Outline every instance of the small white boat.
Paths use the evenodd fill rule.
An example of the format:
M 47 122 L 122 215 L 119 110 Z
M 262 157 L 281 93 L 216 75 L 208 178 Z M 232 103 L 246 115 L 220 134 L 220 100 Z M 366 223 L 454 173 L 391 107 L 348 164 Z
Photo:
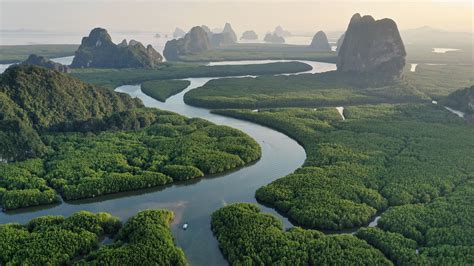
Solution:
M 186 230 L 188 228 L 188 224 L 186 223 L 184 223 L 182 227 L 183 230 Z

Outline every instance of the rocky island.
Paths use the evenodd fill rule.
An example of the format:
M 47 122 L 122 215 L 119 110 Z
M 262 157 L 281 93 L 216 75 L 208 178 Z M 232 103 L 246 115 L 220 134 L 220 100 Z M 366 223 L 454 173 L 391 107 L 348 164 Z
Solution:
M 175 39 L 183 37 L 186 33 L 184 30 L 178 27 L 176 27 L 173 33 L 173 38 L 175 38 Z
M 35 65 L 47 68 L 56 70 L 57 71 L 65 73 L 69 73 L 70 71 L 69 67 L 52 61 L 43 56 L 39 56 L 35 54 L 31 54 L 27 59 L 20 64 L 24 64 Z
M 183 38 L 171 40 L 166 43 L 163 53 L 166 59 L 170 61 L 174 61 L 179 60 L 179 57 L 190 54 L 194 54 L 206 51 L 211 49 L 211 45 L 209 40 L 208 35 L 204 29 L 200 26 L 196 26 L 191 29 Z
M 280 43 L 285 43 L 285 41 L 284 37 L 280 36 L 275 33 L 267 33 L 264 38 L 264 41 L 268 43 L 277 43 L 282 44 Z
M 366 15 L 362 17 L 357 12 L 351 19 L 345 35 L 344 40 L 339 50 L 338 55 L 337 70 L 341 72 L 347 72 L 372 74 L 376 74 L 379 79 L 386 80 L 398 80 L 401 76 L 405 63 L 406 52 L 396 24 L 392 19 L 384 18 L 386 19 L 376 20 L 371 16 Z
M 338 52 L 340 48 L 341 47 L 344 40 L 345 34 L 344 32 L 339 38 L 336 43 L 336 52 Z
M 211 41 L 211 43 L 213 47 L 217 47 L 234 44 L 237 42 L 237 37 L 230 23 L 226 23 L 222 32 L 220 33 L 212 34 Z
M 90 32 L 89 36 L 83 38 L 81 44 L 75 54 L 71 67 L 81 68 L 85 67 L 106 68 L 151 68 L 155 67 L 161 63 L 163 58 L 150 44 L 146 47 L 138 41 L 132 40 L 127 44 L 127 40 L 123 40 L 119 45 L 113 44 L 111 37 L 105 29 L 101 28 L 95 28 Z
M 328 39 L 326 35 L 323 31 L 318 31 L 314 36 L 310 45 L 310 48 L 315 51 L 327 52 L 331 51 L 331 47 L 329 44 Z
M 279 36 L 283 37 L 287 37 L 292 36 L 291 32 L 288 31 L 283 29 L 282 26 L 277 26 L 274 31 L 273 33 Z
M 258 39 L 258 35 L 253 30 L 249 30 L 244 32 L 243 33 L 240 39 L 243 40 L 256 40 Z

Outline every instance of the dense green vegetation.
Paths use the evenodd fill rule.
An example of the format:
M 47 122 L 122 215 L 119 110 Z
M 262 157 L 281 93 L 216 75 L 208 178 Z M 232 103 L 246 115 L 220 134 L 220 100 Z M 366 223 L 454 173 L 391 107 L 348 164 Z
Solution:
M 48 204 L 61 201 L 56 192 L 51 188 L 43 178 L 40 177 L 44 175 L 43 161 L 39 159 L 33 159 L 26 161 L 8 164 L 0 163 L 0 205 L 6 210 L 24 207 Z
M 166 101 L 166 99 L 182 91 L 189 86 L 190 82 L 186 80 L 157 80 L 155 81 L 149 81 L 141 83 L 141 90 L 147 95 L 159 101 L 164 102 Z
M 95 197 L 100 195 L 165 185 L 173 182 L 201 177 L 205 174 L 213 174 L 240 167 L 259 158 L 261 154 L 260 147 L 255 141 L 241 131 L 224 126 L 218 126 L 201 119 L 189 119 L 170 112 L 151 109 L 136 109 L 117 113 L 103 120 L 94 119 L 66 128 L 77 132 L 51 133 L 43 132 L 42 138 L 48 149 L 42 160 L 33 159 L 18 163 L 0 164 L 0 199 L 4 210 L 51 203 L 60 201 L 56 191 L 66 200 Z
M 72 74 L 83 81 L 95 84 L 106 86 L 114 90 L 118 85 L 131 84 L 136 84 L 152 80 L 177 79 L 199 77 L 214 77 L 231 76 L 254 75 L 265 75 L 287 73 L 294 73 L 311 70 L 311 66 L 298 62 L 285 62 L 281 63 L 275 63 L 256 65 L 239 65 L 217 66 L 207 66 L 194 64 L 172 63 L 164 63 L 158 67 L 153 69 L 75 69 Z
M 30 54 L 35 54 L 50 58 L 63 57 L 68 56 L 72 56 L 77 49 L 79 45 L 71 44 L 50 44 L 46 45 L 0 45 L 0 64 L 4 64 L 20 62 L 26 60 Z
M 309 46 L 277 44 L 235 44 L 195 54 L 187 55 L 179 59 L 183 61 L 194 62 L 225 61 L 244 60 L 267 60 L 271 59 L 276 60 L 307 60 L 334 63 L 337 61 L 337 56 L 335 52 L 319 52 L 312 50 Z
M 36 66 L 26 65 L 9 67 L 0 77 L 0 137 L 0 158 L 10 160 L 19 160 L 43 155 L 46 149 L 40 138 L 38 131 L 47 130 L 53 131 L 64 128 L 66 124 L 92 119 L 99 119 L 110 116 L 115 112 L 143 106 L 140 100 L 134 99 L 125 94 L 111 92 L 106 89 L 87 84 L 66 74 Z
M 463 184 L 458 186 L 454 191 L 427 204 L 410 204 L 391 208 L 384 213 L 379 221 L 379 227 L 383 229 L 363 229 L 357 232 L 357 236 L 363 239 L 380 250 L 393 261 L 401 265 L 425 265 L 429 264 L 436 265 L 472 265 L 474 261 L 474 208 L 472 204 L 474 197 L 474 183 L 472 179 Z M 416 255 L 416 248 L 419 252 L 419 256 Z
M 166 210 L 146 210 L 129 219 L 123 227 L 119 219 L 107 213 L 99 213 L 95 214 L 84 211 L 78 212 L 67 218 L 60 216 L 43 216 L 33 219 L 25 225 L 15 224 L 8 224 L 0 225 L 0 264 L 5 265 L 99 265 L 187 265 L 182 249 L 175 247 L 169 226 L 174 214 Z M 111 245 L 99 247 L 99 242 L 104 236 L 113 237 L 115 242 Z
M 101 213 L 93 214 L 89 212 L 78 212 L 67 218 L 60 216 L 44 216 L 33 219 L 25 225 L 15 224 L 8 224 L 0 225 L 0 262 L 5 265 L 61 265 L 72 262 L 76 258 L 90 252 L 98 247 L 99 239 L 106 234 L 110 235 L 114 235 L 121 226 L 120 221 L 116 218 L 107 213 Z
M 426 101 L 428 98 L 418 91 L 411 85 L 405 82 L 396 84 L 379 85 L 375 82 L 361 76 L 353 77 L 333 71 L 319 74 L 307 74 L 292 76 L 263 76 L 255 78 L 233 78 L 212 80 L 201 87 L 187 92 L 184 97 L 185 102 L 192 105 L 213 108 L 253 108 L 276 107 L 304 107 L 350 105 L 385 102 L 390 103 L 413 102 Z
M 472 86 L 474 83 L 473 64 L 459 65 L 461 64 L 441 65 L 435 65 L 419 64 L 414 72 L 409 71 L 411 66 L 408 64 L 404 72 L 405 80 L 419 91 L 432 98 L 438 101 L 449 94 L 459 89 Z
M 325 235 L 319 231 L 302 229 L 298 227 L 294 227 L 287 231 L 283 231 L 282 223 L 272 215 L 260 213 L 259 208 L 253 204 L 237 203 L 222 208 L 212 214 L 212 229 L 218 240 L 221 250 L 231 265 L 393 265 L 390 261 L 386 259 L 382 253 L 365 242 L 349 234 L 333 235 Z
M 252 139 L 240 131 L 224 126 L 217 126 L 201 119 L 188 119 L 177 114 L 149 109 L 145 109 L 135 120 L 145 123 L 137 126 L 144 129 L 132 131 L 106 131 L 95 134 L 87 133 L 69 133 L 44 135 L 45 141 L 54 151 L 45 161 L 46 169 L 45 179 L 67 199 L 74 199 L 94 197 L 99 195 L 162 185 L 177 181 L 200 177 L 206 174 L 213 174 L 236 168 L 258 159 L 261 153 L 259 145 Z M 127 122 L 120 122 L 119 125 L 127 125 Z M 126 118 L 118 121 L 127 121 Z M 135 127 L 133 123 L 129 127 Z
M 92 118 L 100 118 L 108 116 L 115 112 L 143 106 L 140 100 L 134 99 L 125 94 L 117 93 L 112 92 L 104 88 L 94 86 L 83 82 L 66 74 L 49 69 L 28 65 L 20 65 L 11 67 L 4 72 L 0 77 L 0 92 L 7 96 L 26 112 L 30 123 L 36 128 L 49 128 L 68 121 L 80 121 Z
M 426 203 L 453 190 L 455 186 L 461 184 L 474 173 L 474 165 L 471 161 L 474 156 L 474 126 L 465 123 L 438 105 L 380 105 L 352 107 L 344 109 L 346 120 L 342 121 L 335 109 L 269 109 L 256 112 L 240 110 L 222 110 L 217 113 L 253 121 L 277 129 L 294 138 L 304 145 L 308 156 L 304 167 L 289 175 L 259 189 L 256 194 L 257 199 L 276 208 L 298 223 L 307 227 L 327 229 L 337 229 L 348 228 L 365 224 L 379 210 L 383 210 L 388 206 L 416 203 Z
M 182 250 L 175 246 L 170 229 L 170 224 L 174 217 L 172 212 L 165 210 L 147 210 L 138 213 L 137 215 L 129 219 L 117 234 L 112 245 L 101 247 L 98 251 L 94 252 L 81 261 L 76 264 L 80 265 L 176 265 L 187 265 L 186 259 Z
M 126 95 L 88 84 L 60 72 L 33 66 L 16 66 L 7 70 L 0 78 L 0 130 L 0 152 L 0 204 L 5 210 L 59 202 L 58 193 L 66 200 L 94 197 L 105 194 L 165 185 L 175 181 L 187 180 L 236 168 L 258 159 L 261 155 L 260 146 L 243 132 L 223 126 L 217 126 L 201 119 L 188 119 L 174 113 L 141 107 L 141 101 Z M 10 161 L 24 160 L 30 158 L 38 158 L 16 163 L 3 164 L 3 160 Z

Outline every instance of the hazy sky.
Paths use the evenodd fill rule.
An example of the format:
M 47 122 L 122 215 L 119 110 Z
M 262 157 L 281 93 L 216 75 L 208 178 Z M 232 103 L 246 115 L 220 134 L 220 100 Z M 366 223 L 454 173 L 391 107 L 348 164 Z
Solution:
M 123 0 L 119 1 L 105 0 L 84 0 L 80 1 L 56 0 L 0 0 L 1 18 L 1 29 L 30 29 L 60 31 L 88 32 L 91 28 L 99 26 L 104 27 L 112 31 L 131 30 L 170 32 L 177 26 L 187 30 L 194 25 L 206 24 L 212 28 L 221 27 L 227 21 L 231 23 L 238 34 L 245 30 L 253 29 L 259 32 L 265 32 L 279 25 L 291 31 L 314 32 L 321 29 L 326 31 L 345 30 L 351 16 L 356 12 L 373 15 L 376 19 L 386 17 L 394 19 L 402 30 L 426 25 L 452 31 L 473 31 L 473 5 L 471 1 L 382 1 L 337 0 L 315 1 L 276 1 L 264 0 L 242 1 L 155 1 Z

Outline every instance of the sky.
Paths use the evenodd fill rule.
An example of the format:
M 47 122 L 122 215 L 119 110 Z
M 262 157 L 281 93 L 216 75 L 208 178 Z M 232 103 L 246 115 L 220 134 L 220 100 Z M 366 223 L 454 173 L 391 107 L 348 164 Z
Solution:
M 254 30 L 260 33 L 269 31 L 280 25 L 293 32 L 314 32 L 318 30 L 333 31 L 345 31 L 350 18 L 354 13 L 369 14 L 377 19 L 388 17 L 396 21 L 400 29 L 410 29 L 427 25 L 436 28 L 452 31 L 473 32 L 473 1 L 441 1 L 437 0 L 397 1 L 328 0 L 324 1 L 272 1 L 268 0 L 238 1 L 209 0 L 205 1 L 183 1 L 179 0 L 169 1 L 158 0 L 154 1 L 132 0 L 84 0 L 80 1 L 60 0 L 0 0 L 1 20 L 0 25 L 1 31 L 22 29 L 61 32 L 81 32 L 88 33 L 92 28 L 100 26 L 112 31 L 150 31 L 166 33 L 172 32 L 177 25 L 187 31 L 191 26 L 204 24 L 214 28 L 222 28 L 225 22 L 230 22 L 238 34 L 246 30 Z

